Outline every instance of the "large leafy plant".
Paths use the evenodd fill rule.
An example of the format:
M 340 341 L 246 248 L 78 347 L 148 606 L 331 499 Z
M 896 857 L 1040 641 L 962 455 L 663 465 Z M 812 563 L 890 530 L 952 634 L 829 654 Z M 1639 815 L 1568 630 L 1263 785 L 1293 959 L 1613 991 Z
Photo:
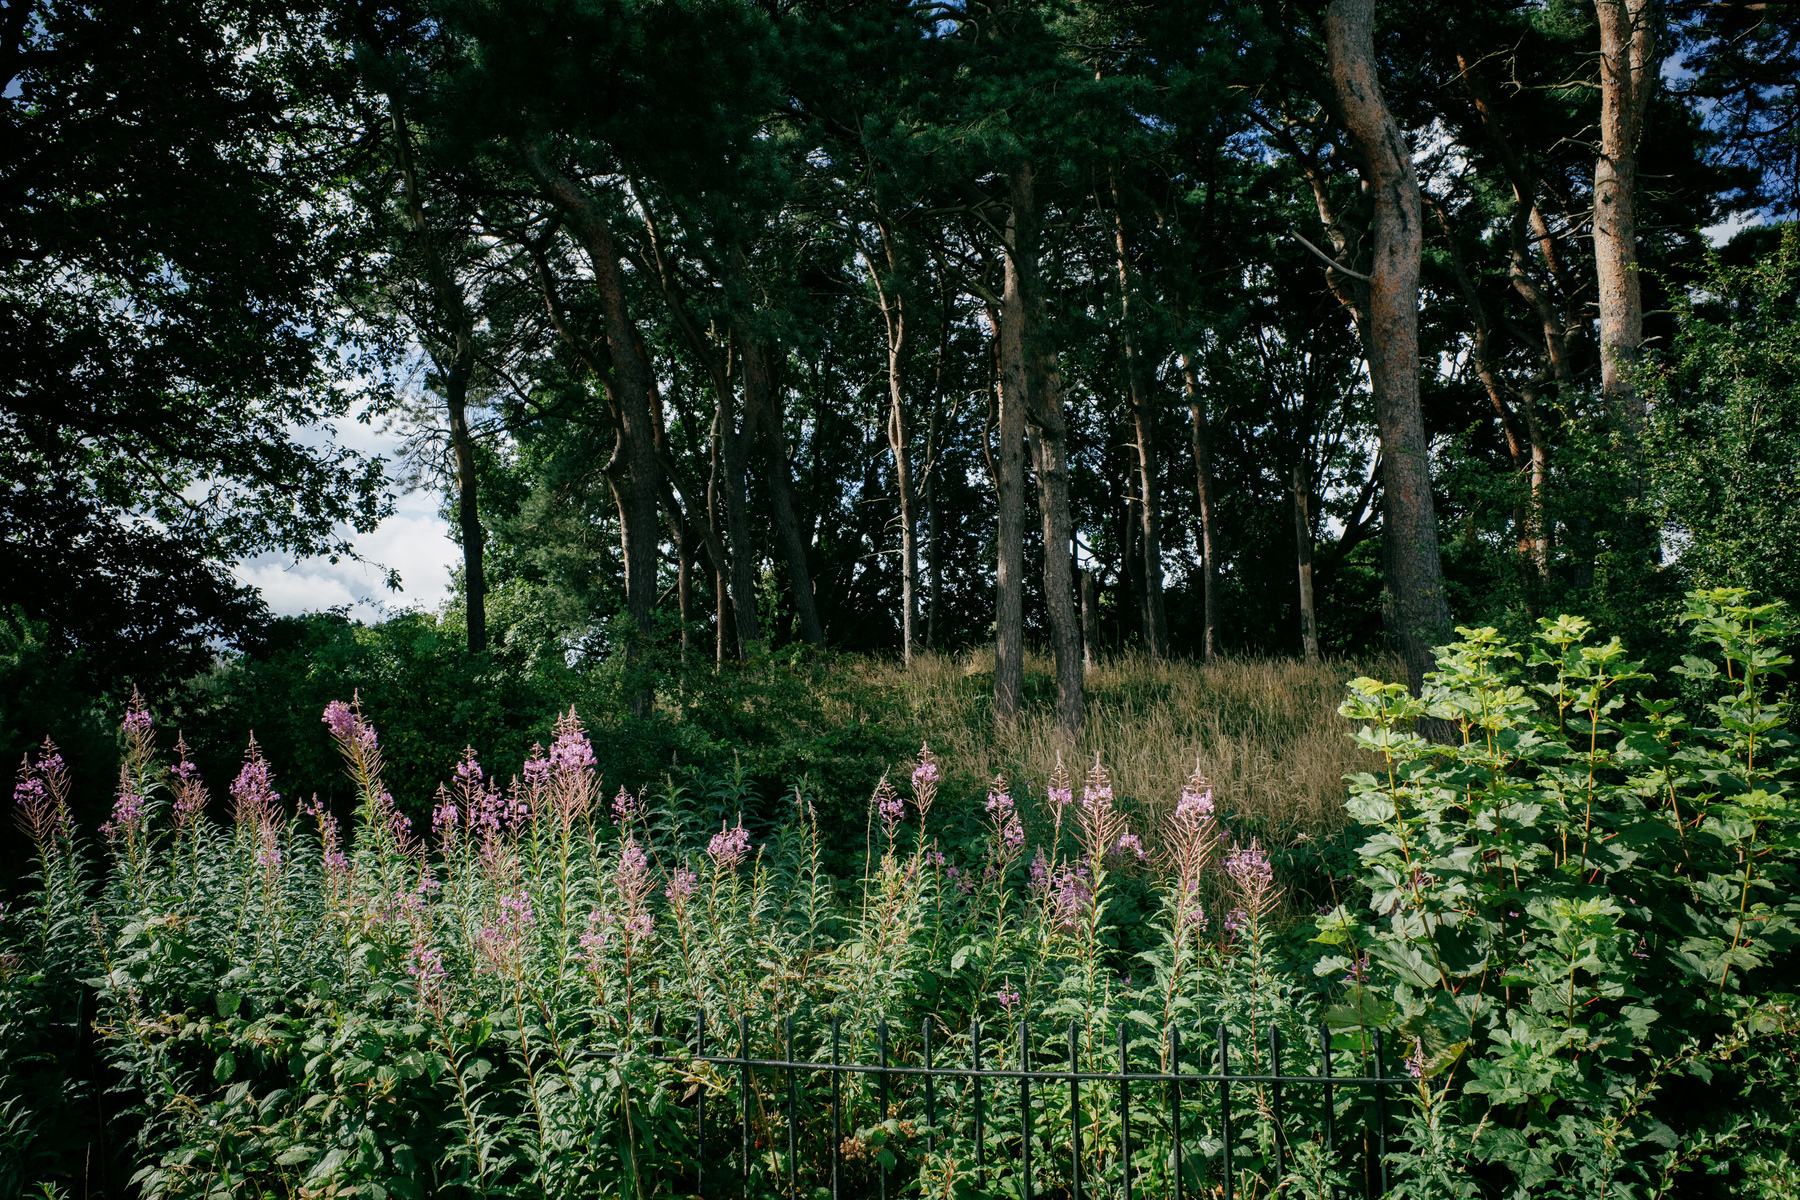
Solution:
M 1693 1164 L 1711 1164 L 1765 1126 L 1781 1085 L 1792 1099 L 1791 973 L 1796 932 L 1795 741 L 1774 688 L 1792 661 L 1781 648 L 1791 630 L 1780 604 L 1756 604 L 1740 589 L 1692 593 L 1685 618 L 1713 657 L 1686 657 L 1676 673 L 1706 716 L 1690 721 L 1676 699 L 1643 694 L 1651 681 L 1616 638 L 1600 644 L 1583 618 L 1545 619 L 1530 653 L 1488 629 L 1461 628 L 1420 699 L 1397 685 L 1359 678 L 1342 711 L 1365 724 L 1356 738 L 1383 766 L 1352 778 L 1351 813 L 1368 831 L 1360 852 L 1367 907 L 1340 907 L 1320 924 L 1330 951 L 1317 970 L 1360 979 L 1337 1014 L 1345 1024 L 1386 1026 L 1404 1040 L 1418 1084 L 1408 1149 L 1395 1156 L 1400 1195 L 1632 1196 L 1662 1194 Z M 1412 730 L 1426 716 L 1453 723 L 1456 745 L 1431 744 Z

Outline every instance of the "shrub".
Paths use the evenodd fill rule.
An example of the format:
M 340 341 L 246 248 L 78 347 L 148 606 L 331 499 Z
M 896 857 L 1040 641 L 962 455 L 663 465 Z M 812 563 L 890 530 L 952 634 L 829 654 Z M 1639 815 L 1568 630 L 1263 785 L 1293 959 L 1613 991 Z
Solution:
M 1462 629 L 1421 700 L 1395 685 L 1357 679 L 1345 714 L 1367 723 L 1356 738 L 1384 767 L 1353 777 L 1350 812 L 1370 833 L 1360 849 L 1366 905 L 1340 908 L 1321 924 L 1320 940 L 1338 948 L 1317 969 L 1356 975 L 1342 1010 L 1403 1035 L 1419 1082 L 1409 1144 L 1396 1159 L 1404 1195 L 1659 1196 L 1682 1170 L 1702 1163 L 1737 1195 L 1748 1186 L 1745 1146 L 1790 1123 L 1795 1091 L 1793 987 L 1796 903 L 1795 743 L 1771 687 L 1791 661 L 1780 647 L 1791 631 L 1781 605 L 1753 605 L 1741 590 L 1693 593 L 1684 621 L 1717 650 L 1718 663 L 1688 656 L 1677 672 L 1711 695 L 1705 720 L 1690 722 L 1671 701 L 1629 696 L 1648 679 L 1616 639 L 1597 645 L 1582 618 L 1547 619 L 1529 660 L 1490 629 Z M 1425 715 L 1452 721 L 1463 735 L 1455 747 L 1432 746 L 1408 731 Z

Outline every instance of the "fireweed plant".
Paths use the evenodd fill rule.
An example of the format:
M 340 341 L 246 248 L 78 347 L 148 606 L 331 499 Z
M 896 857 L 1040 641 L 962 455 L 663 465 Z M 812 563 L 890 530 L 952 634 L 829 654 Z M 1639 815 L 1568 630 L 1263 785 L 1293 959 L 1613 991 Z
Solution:
M 1355 778 L 1354 816 L 1369 827 L 1360 869 L 1305 951 L 1262 843 L 1236 834 L 1198 771 L 1139 826 L 1102 762 L 1054 770 L 1038 792 L 999 776 L 975 799 L 981 835 L 952 842 L 939 803 L 944 767 L 930 749 L 871 797 L 861 878 L 830 877 L 810 796 L 796 788 L 787 821 L 763 834 L 736 820 L 701 828 L 681 790 L 603 792 L 589 741 L 572 709 L 505 784 L 467 751 L 436 794 L 428 829 L 411 827 L 384 786 L 380 737 L 355 702 L 330 704 L 321 721 L 359 795 L 348 829 L 316 801 L 291 804 L 255 742 L 216 805 L 177 740 L 169 763 L 151 715 L 134 702 L 122 728 L 124 766 L 100 869 L 67 817 L 67 769 L 50 745 L 26 759 L 15 791 L 17 820 L 37 852 L 36 889 L 0 919 L 0 1022 L 58 1011 L 87 981 L 146 1196 L 624 1196 L 743 1195 L 741 1112 L 749 1109 L 751 1193 L 784 1194 L 791 1118 L 803 1191 L 830 1184 L 829 1080 L 803 1072 L 790 1119 L 785 1073 L 700 1062 L 693 1050 L 770 1057 L 918 1066 L 928 1024 L 935 1066 L 1017 1068 L 1022 1044 L 1037 1068 L 1168 1070 L 1182 1070 L 1217 1071 L 1222 1024 L 1236 1074 L 1315 1073 L 1319 1023 L 1333 1027 L 1339 1071 L 1369 1072 L 1377 1028 L 1392 1052 L 1388 1176 L 1403 1195 L 1654 1195 L 1688 1167 L 1730 1172 L 1792 1096 L 1792 1022 L 1774 985 L 1794 931 L 1789 741 L 1768 684 L 1786 664 L 1780 611 L 1720 591 L 1697 597 L 1690 619 L 1724 666 L 1688 660 L 1685 682 L 1711 696 L 1708 720 L 1691 724 L 1662 699 L 1625 714 L 1639 671 L 1572 617 L 1549 623 L 1529 663 L 1488 630 L 1464 631 L 1420 702 L 1397 687 L 1359 679 L 1346 706 L 1384 769 Z M 936 1125 L 928 1127 L 917 1077 L 846 1076 L 840 1158 L 847 1193 L 932 1196 L 1020 1194 L 1018 1088 L 988 1083 L 978 1147 L 972 1080 L 938 1079 Z M 1191 1086 L 1178 1124 L 1158 1095 L 1135 1096 L 1128 1163 L 1115 1087 L 1086 1087 L 1074 1136 L 1066 1084 L 1033 1089 L 1034 1190 L 1100 1195 L 1171 1193 L 1177 1145 L 1187 1195 L 1220 1191 L 1227 1147 L 1214 1088 Z M 1328 1148 L 1319 1088 L 1288 1087 L 1279 1159 L 1267 1086 L 1233 1087 L 1229 1155 L 1236 1195 L 1342 1196 L 1380 1178 L 1365 1091 L 1338 1088 Z M 0 1045 L 0 1128 L 19 1187 L 30 1181 L 31 1115 L 6 1085 L 16 1046 Z M 1676 1082 L 1717 1092 L 1721 1114 L 1673 1131 L 1667 1092 Z M 1120 936 L 1125 890 L 1157 899 L 1150 938 Z M 1429 746 L 1409 731 L 1425 712 L 1457 722 L 1461 745 Z

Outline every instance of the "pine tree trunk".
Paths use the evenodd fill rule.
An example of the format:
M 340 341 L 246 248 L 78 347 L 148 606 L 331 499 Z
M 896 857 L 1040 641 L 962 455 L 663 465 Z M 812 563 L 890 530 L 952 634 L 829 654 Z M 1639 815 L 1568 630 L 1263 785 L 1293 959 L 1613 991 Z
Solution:
M 927 529 L 926 534 L 929 556 L 929 590 L 925 618 L 925 647 L 934 651 L 939 647 L 937 635 L 942 584 L 940 531 L 936 480 L 938 473 L 935 464 L 929 464 L 924 491 Z M 935 448 L 938 444 L 940 422 L 938 404 L 934 402 L 927 444 Z
M 1419 401 L 1418 286 L 1422 249 L 1421 198 L 1407 148 L 1383 98 L 1376 75 L 1372 25 L 1374 0 L 1331 0 L 1325 20 L 1327 58 L 1338 104 L 1373 205 L 1372 244 L 1366 346 L 1384 466 L 1383 493 L 1384 622 L 1390 643 L 1405 663 L 1415 692 L 1435 663 L 1433 648 L 1450 636 L 1450 617 L 1444 593 L 1426 441 Z
M 1293 473 L 1292 490 L 1294 509 L 1301 627 L 1304 658 L 1309 665 L 1318 663 L 1320 657 L 1313 583 L 1313 533 L 1309 510 L 1310 489 L 1300 465 L 1296 463 Z
M 455 281 L 424 211 L 423 193 L 411 147 L 410 134 L 402 114 L 390 94 L 391 123 L 404 191 L 404 203 L 408 221 L 422 245 L 429 285 L 450 333 L 448 363 L 439 364 L 444 376 L 444 398 L 456 471 L 459 537 L 463 551 L 467 646 L 476 653 L 486 650 L 484 545 L 485 537 L 479 517 L 478 482 L 472 435 L 467 420 L 467 392 L 474 365 L 473 321 L 462 289 Z
M 1076 612 L 1072 556 L 1073 526 L 1070 507 L 1070 480 L 1067 459 L 1067 430 L 1060 378 L 1046 354 L 1034 354 L 1033 382 L 1040 390 L 1041 402 L 1033 406 L 1036 423 L 1032 445 L 1044 539 L 1044 584 L 1057 678 L 1057 734 L 1072 746 L 1079 739 L 1085 719 L 1084 676 L 1081 629 Z
M 1185 390 L 1188 396 L 1191 425 L 1191 448 L 1195 463 L 1201 530 L 1203 608 L 1203 661 L 1212 662 L 1216 654 L 1218 618 L 1217 603 L 1218 571 L 1216 553 L 1214 498 L 1210 470 L 1210 431 L 1204 406 L 1199 393 L 1197 374 L 1191 356 L 1184 352 L 1179 356 Z
M 739 428 L 734 392 L 728 379 L 721 382 L 717 418 L 727 535 L 730 542 L 729 590 L 739 662 L 747 661 L 761 637 L 756 604 L 754 574 L 755 553 L 749 528 L 746 459 L 746 443 L 753 437 L 752 422 L 746 417 L 743 428 Z
M 1596 7 L 1600 36 L 1601 150 L 1595 167 L 1593 232 L 1598 290 L 1602 394 L 1624 450 L 1629 501 L 1642 501 L 1643 485 L 1640 449 L 1646 417 L 1645 401 L 1633 378 L 1642 343 L 1643 315 L 1637 256 L 1635 207 L 1638 151 L 1647 105 L 1658 79 L 1653 6 L 1649 0 L 1598 0 Z M 1636 553 L 1647 551 L 1648 533 L 1640 510 L 1627 517 Z
M 1010 728 L 1020 716 L 1023 688 L 1023 616 L 1024 440 L 1028 404 L 1027 351 L 1031 313 L 1027 292 L 1030 263 L 1035 251 L 1035 207 L 1032 167 L 1022 161 L 1011 171 L 1004 288 L 998 331 L 1000 367 L 996 485 L 998 502 L 994 714 L 997 725 Z
M 777 539 L 789 569 L 790 580 L 802 637 L 817 649 L 825 648 L 825 638 L 814 598 L 807 558 L 807 539 L 803 536 L 793 500 L 791 476 L 780 412 L 774 397 L 774 385 L 762 347 L 746 336 L 743 353 L 746 406 L 749 422 L 761 435 Z
M 1110 176 L 1112 186 L 1115 247 L 1121 311 L 1120 336 L 1136 443 L 1137 471 L 1141 502 L 1139 516 L 1142 523 L 1143 571 L 1143 626 L 1145 650 L 1152 662 L 1160 661 L 1168 651 L 1167 621 L 1163 595 L 1163 569 L 1160 542 L 1160 513 L 1156 451 L 1156 416 L 1137 355 L 1133 325 L 1131 276 L 1127 243 L 1115 173 Z
M 612 368 L 608 378 L 619 423 L 620 448 L 628 481 L 616 491 L 620 499 L 622 552 L 625 560 L 627 605 L 638 635 L 627 645 L 627 662 L 637 661 L 651 632 L 658 562 L 658 487 L 661 469 L 657 458 L 650 400 L 651 386 L 647 365 L 641 357 L 620 274 L 619 255 L 607 224 L 580 186 L 544 162 L 535 144 L 527 143 L 520 148 L 526 165 L 580 234 L 592 266 Z M 633 696 L 633 711 L 640 717 L 648 716 L 653 696 L 647 687 Z
M 904 664 L 911 666 L 917 644 L 918 579 L 917 514 L 903 398 L 903 372 L 908 330 L 904 297 L 891 291 L 891 284 L 884 286 L 874 262 L 865 256 L 885 324 L 889 391 L 888 440 L 895 467 L 902 545 L 902 636 Z M 878 223 L 887 270 L 897 276 L 899 268 L 898 253 L 892 234 L 884 222 Z
M 1091 570 L 1084 569 L 1080 573 L 1080 600 L 1085 667 L 1091 669 L 1097 666 L 1101 649 L 1094 576 Z

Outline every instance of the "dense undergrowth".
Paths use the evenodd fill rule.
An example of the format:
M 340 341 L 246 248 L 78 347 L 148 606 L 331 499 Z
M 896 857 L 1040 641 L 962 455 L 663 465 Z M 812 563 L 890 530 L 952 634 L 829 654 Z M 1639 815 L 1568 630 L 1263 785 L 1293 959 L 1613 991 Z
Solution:
M 268 758 L 253 745 L 226 796 L 211 798 L 182 746 L 135 706 L 123 726 L 119 788 L 97 849 L 70 819 L 67 770 L 49 747 L 35 755 L 17 786 L 18 815 L 36 856 L 36 887 L 6 914 L 0 988 L 0 1192 L 41 1183 L 75 1195 L 663 1195 L 692 1193 L 699 1151 L 719 1165 L 738 1147 L 725 1121 L 695 1143 L 697 1088 L 735 1113 L 743 1079 L 688 1055 L 703 1012 L 731 1046 L 773 1054 L 790 1030 L 802 1055 L 823 1055 L 834 1019 L 846 1059 L 873 1061 L 883 1024 L 894 1063 L 916 1062 L 928 1020 L 939 1064 L 1018 1053 L 1106 1070 L 1123 1051 L 1140 1068 L 1170 1069 L 1169 1027 L 1188 1038 L 1187 1070 L 1207 1070 L 1221 1023 L 1232 1047 L 1229 1065 L 1266 1071 L 1271 1031 L 1284 1034 L 1287 1072 L 1314 1068 L 1313 1032 L 1324 1021 L 1345 1066 L 1365 1064 L 1378 1028 L 1411 1073 L 1395 1102 L 1386 1165 L 1397 1196 L 1793 1195 L 1795 826 L 1787 703 L 1771 687 L 1788 663 L 1776 609 L 1735 593 L 1697 594 L 1689 614 L 1712 655 L 1681 668 L 1701 704 L 1642 695 L 1650 681 L 1581 620 L 1548 621 L 1529 650 L 1506 645 L 1492 630 L 1464 630 L 1422 701 L 1397 686 L 1357 678 L 1341 715 L 1362 769 L 1351 777 L 1347 871 L 1317 856 L 1308 870 L 1335 896 L 1315 914 L 1271 860 L 1264 834 L 1330 830 L 1328 801 L 1225 804 L 1223 783 L 1194 768 L 1178 672 L 1120 682 L 1122 740 L 1138 731 L 1135 766 L 1145 773 L 1132 803 L 1105 756 L 1056 758 L 1027 732 L 1010 748 L 941 736 L 865 797 L 850 871 L 835 869 L 819 797 L 803 779 L 753 824 L 715 795 L 664 779 L 627 787 L 597 778 L 603 736 L 567 711 L 502 787 L 471 751 L 412 821 L 390 793 L 386 734 L 341 700 L 313 713 L 317 739 L 338 754 L 355 793 L 354 817 L 284 798 Z M 988 1094 L 985 1178 L 977 1173 L 968 1085 L 940 1084 L 940 1120 L 926 1128 L 914 1086 L 902 1080 L 879 1111 L 873 1081 L 852 1079 L 840 1146 L 852 1194 L 873 1193 L 883 1165 L 895 1195 L 1017 1194 L 1017 1094 Z M 1085 1099 L 1080 1165 L 1088 1195 L 1170 1193 L 1177 1146 L 1188 1195 L 1222 1186 L 1228 1134 L 1214 1104 L 1190 1104 L 1178 1127 L 1140 1112 L 1130 1162 L 1120 1160 L 1117 1109 L 1109 1088 Z M 1343 1136 L 1328 1145 L 1316 1099 L 1290 1097 L 1278 1178 L 1268 1090 L 1235 1090 L 1229 1161 L 1237 1195 L 1356 1193 L 1375 1177 L 1367 1143 Z M 769 1072 L 751 1081 L 753 1191 L 774 1194 L 785 1182 L 783 1082 Z M 1035 1116 L 1039 1194 L 1072 1187 L 1066 1091 L 1043 1089 Z M 912 720 L 954 730 L 969 666 L 944 665 L 912 694 Z M 829 1120 L 815 1085 L 795 1109 L 807 1193 L 825 1184 Z M 1216 713 L 1305 692 L 1274 664 Z M 1454 721 L 1459 745 L 1430 745 L 1409 732 L 1420 715 Z M 1241 768 L 1238 794 L 1277 796 L 1279 770 Z M 1339 1089 L 1336 1128 L 1354 1131 L 1366 1117 L 1352 1089 Z M 739 1194 L 736 1174 L 715 1171 L 707 1194 Z M 1148 779 L 1166 742 L 1164 795 Z

